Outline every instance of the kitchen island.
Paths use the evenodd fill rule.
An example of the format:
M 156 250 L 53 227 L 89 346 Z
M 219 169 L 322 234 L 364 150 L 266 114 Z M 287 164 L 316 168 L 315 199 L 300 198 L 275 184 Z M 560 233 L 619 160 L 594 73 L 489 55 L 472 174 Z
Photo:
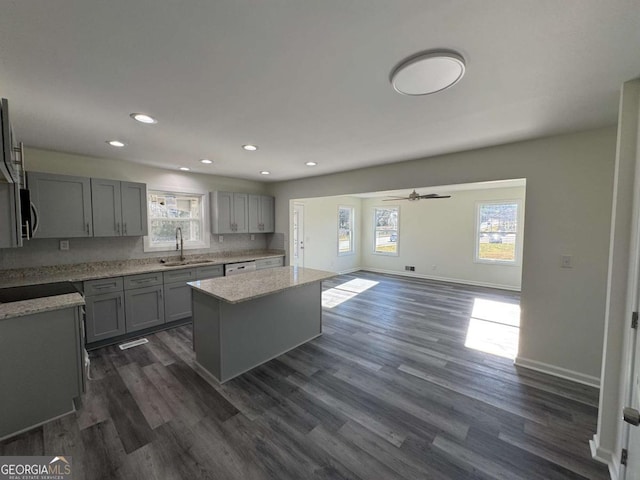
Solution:
M 322 334 L 322 281 L 336 275 L 330 272 L 298 267 L 281 267 L 247 273 L 241 275 L 204 280 L 188 283 L 192 288 L 192 303 L 194 348 L 198 365 L 220 382 L 225 382 Z

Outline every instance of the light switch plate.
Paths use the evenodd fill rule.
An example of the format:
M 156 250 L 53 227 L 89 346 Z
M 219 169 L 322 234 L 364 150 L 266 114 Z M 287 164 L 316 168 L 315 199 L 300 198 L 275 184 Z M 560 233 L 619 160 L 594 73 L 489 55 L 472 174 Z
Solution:
M 573 266 L 573 260 L 571 255 L 562 255 L 561 258 L 561 267 L 564 268 L 572 268 Z
M 219 243 L 223 243 L 223 235 L 219 235 L 218 237 L 218 241 Z
M 60 250 L 69 250 L 69 240 L 61 240 L 59 245 Z

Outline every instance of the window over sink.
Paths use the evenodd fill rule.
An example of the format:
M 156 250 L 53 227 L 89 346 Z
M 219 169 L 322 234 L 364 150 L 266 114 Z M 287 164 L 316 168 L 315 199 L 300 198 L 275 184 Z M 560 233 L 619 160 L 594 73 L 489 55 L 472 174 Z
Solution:
M 210 244 L 210 237 L 206 220 L 205 207 L 206 203 L 206 194 L 198 193 L 191 193 L 163 190 L 153 190 L 149 189 L 147 197 L 149 235 L 144 238 L 144 251 L 174 251 L 176 247 L 176 229 L 181 228 L 184 245 L 184 249 L 195 249 L 208 248 Z

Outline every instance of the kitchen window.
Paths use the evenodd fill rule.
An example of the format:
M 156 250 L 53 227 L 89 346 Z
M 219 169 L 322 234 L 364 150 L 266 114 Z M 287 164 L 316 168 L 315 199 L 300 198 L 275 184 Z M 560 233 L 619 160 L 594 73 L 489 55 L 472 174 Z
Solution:
M 338 213 L 338 254 L 341 255 L 353 254 L 355 252 L 353 232 L 354 228 L 354 208 L 347 206 L 340 206 Z
M 206 194 L 153 190 L 148 190 L 148 211 L 149 233 L 144 242 L 144 251 L 174 251 L 176 247 L 176 240 L 177 228 L 181 229 L 184 242 L 184 249 L 191 249 L 208 248 L 210 244 L 210 236 L 207 229 L 205 210 L 206 200 Z
M 398 248 L 399 244 L 399 207 L 396 206 L 392 207 L 378 207 L 374 208 L 374 254 L 397 256 L 399 252 Z
M 477 204 L 476 231 L 476 243 L 475 261 L 482 263 L 508 264 L 515 265 L 519 260 L 519 250 L 518 246 L 520 222 L 519 217 L 521 208 L 519 199 L 510 201 L 490 202 L 481 202 Z

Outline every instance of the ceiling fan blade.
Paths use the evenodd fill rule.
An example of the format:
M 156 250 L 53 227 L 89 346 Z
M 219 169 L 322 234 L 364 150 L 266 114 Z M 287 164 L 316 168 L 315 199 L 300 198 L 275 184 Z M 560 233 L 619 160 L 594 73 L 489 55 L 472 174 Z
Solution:
M 410 198 L 406 197 L 389 197 L 391 198 L 383 199 L 383 201 L 390 201 L 403 200 L 407 200 Z
M 447 198 L 451 198 L 451 195 L 447 195 L 429 194 L 425 194 L 427 195 L 422 195 L 418 198 L 423 199 L 434 199 Z

